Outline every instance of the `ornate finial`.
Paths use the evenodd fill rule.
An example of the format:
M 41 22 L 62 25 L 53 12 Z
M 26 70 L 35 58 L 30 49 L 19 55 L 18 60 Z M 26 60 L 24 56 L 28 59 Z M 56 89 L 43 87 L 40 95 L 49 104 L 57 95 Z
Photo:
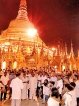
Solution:
M 65 54 L 67 57 L 67 45 L 65 41 Z
M 20 3 L 20 5 L 18 13 L 17 19 L 22 20 L 28 20 L 27 11 L 27 5 L 26 0 L 21 0 Z
M 26 0 L 21 0 L 20 3 L 20 5 L 25 5 L 26 7 Z
M 73 49 L 72 38 L 71 40 L 71 53 L 70 54 L 72 58 L 74 55 Z
M 73 53 L 73 49 L 72 38 L 71 41 L 71 53 Z

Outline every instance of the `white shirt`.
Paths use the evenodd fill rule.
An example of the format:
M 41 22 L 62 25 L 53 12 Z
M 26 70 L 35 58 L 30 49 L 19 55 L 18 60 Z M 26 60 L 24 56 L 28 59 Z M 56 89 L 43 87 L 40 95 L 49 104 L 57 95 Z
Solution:
M 40 87 L 41 86 L 42 76 L 39 75 L 38 78 L 38 87 Z
M 63 106 L 71 106 L 72 102 L 72 95 L 68 92 L 66 92 L 63 96 L 64 102 L 65 100 L 65 105 Z
M 48 99 L 47 105 L 48 103 L 48 106 L 59 106 L 59 102 L 55 100 L 51 97 Z
M 47 95 L 49 96 L 50 94 L 50 88 L 45 86 L 43 87 L 43 91 L 44 93 L 42 94 Z
M 62 79 L 61 79 L 57 81 L 57 87 L 59 87 L 58 92 L 59 90 L 59 94 L 61 94 L 62 93 L 63 83 Z
M 1 75 L 1 79 L 0 79 L 4 85 L 8 85 L 7 84 L 9 80 L 9 78 L 8 77 L 3 75 L 2 77 Z
M 46 76 L 42 76 L 42 82 L 43 84 L 46 78 L 47 80 L 47 77 Z
M 76 97 L 79 98 L 79 81 L 78 79 L 75 83 L 76 85 L 75 89 L 76 91 Z
M 31 77 L 29 81 L 29 88 L 34 90 L 35 89 L 37 88 L 37 78 L 35 77 Z
M 71 106 L 77 106 L 76 95 L 76 91 L 74 90 L 73 90 L 68 93 L 72 95 L 72 101 Z
M 10 86 L 12 89 L 12 99 L 21 99 L 21 90 L 23 89 L 23 85 L 22 80 L 17 77 L 14 79 L 13 79 L 10 85 Z
M 55 82 L 54 87 L 58 86 L 57 85 L 57 77 L 55 75 L 53 78 L 52 76 L 50 80 Z

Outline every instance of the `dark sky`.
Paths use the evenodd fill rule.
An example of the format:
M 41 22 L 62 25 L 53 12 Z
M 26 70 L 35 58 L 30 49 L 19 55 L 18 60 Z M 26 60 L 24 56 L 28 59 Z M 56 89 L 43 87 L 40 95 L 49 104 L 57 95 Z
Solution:
M 73 43 L 74 49 L 75 54 L 79 48 L 79 16 L 79 0 L 27 0 L 27 6 L 28 14 L 30 21 L 34 24 L 37 29 L 40 36 L 44 42 L 52 47 L 54 43 L 55 42 L 56 42 L 58 38 L 63 39 L 63 43 L 64 42 L 66 41 L 68 46 L 68 52 L 70 48 L 71 38 Z M 10 21 L 16 18 L 18 12 L 20 0 L 0 0 L 0 32 L 8 27 Z

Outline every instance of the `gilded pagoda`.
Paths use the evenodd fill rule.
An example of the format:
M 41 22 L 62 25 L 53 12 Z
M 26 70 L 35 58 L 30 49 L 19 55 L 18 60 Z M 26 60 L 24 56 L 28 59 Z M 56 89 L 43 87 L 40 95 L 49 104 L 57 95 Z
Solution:
M 47 60 L 46 58 L 48 54 L 48 48 L 44 42 L 39 38 L 37 31 L 32 23 L 29 21 L 27 13 L 27 4 L 26 0 L 21 0 L 20 3 L 18 14 L 16 18 L 16 19 L 11 21 L 8 27 L 5 31 L 3 31 L 0 37 L 0 53 L 1 59 L 0 57 L 0 62 L 1 68 L 2 66 L 4 70 L 6 68 L 4 67 L 11 69 L 19 68 L 24 67 L 34 67 L 41 66 L 42 63 L 43 66 L 49 63 L 46 62 L 45 64 L 45 59 Z M 44 55 L 44 59 L 43 60 L 41 59 L 43 54 L 43 51 L 45 51 Z M 49 49 L 50 55 L 52 55 L 52 51 L 50 50 Z
M 65 42 L 64 50 L 62 49 L 61 48 L 61 42 L 57 44 L 57 48 L 53 49 L 53 50 L 47 46 L 46 45 L 40 38 L 38 33 L 33 24 L 29 21 L 27 13 L 27 4 L 26 0 L 20 0 L 20 4 L 17 17 L 15 18 L 17 19 L 12 20 L 9 25 L 7 29 L 2 32 L 0 38 L 0 67 L 3 69 L 7 68 L 10 69 L 15 69 L 25 67 L 33 68 L 44 67 L 52 67 L 54 69 L 61 70 L 59 71 L 66 69 L 74 70 L 77 69 L 79 70 L 79 51 L 78 54 L 78 58 L 74 58 L 73 45 L 71 41 L 71 50 L 69 55 L 67 52 L 67 46 Z

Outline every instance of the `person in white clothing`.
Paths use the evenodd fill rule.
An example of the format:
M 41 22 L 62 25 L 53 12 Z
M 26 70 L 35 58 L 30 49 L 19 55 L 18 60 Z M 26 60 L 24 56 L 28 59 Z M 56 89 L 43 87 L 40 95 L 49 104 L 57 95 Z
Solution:
M 51 96 L 49 98 L 47 102 L 47 106 L 59 106 L 60 101 L 59 96 L 58 89 L 56 88 L 52 88 L 51 92 Z
M 42 90 L 42 96 L 41 96 L 43 99 L 44 104 L 45 103 L 45 99 L 44 92 L 44 81 L 47 79 L 46 74 L 47 73 L 43 72 L 42 81 L 41 80 L 42 84 L 41 88 Z
M 38 76 L 38 77 L 37 81 L 38 79 L 37 85 L 37 98 L 38 96 L 41 100 L 42 91 L 41 93 L 42 89 L 41 91 L 42 78 L 42 74 L 41 72 Z
M 37 79 L 34 75 L 34 73 L 31 74 L 32 76 L 29 81 L 30 94 L 29 100 L 30 98 L 30 100 L 33 99 L 35 100 L 36 95 L 37 83 Z
M 47 102 L 50 95 L 50 89 L 49 84 L 47 78 L 44 83 L 44 90 L 43 88 L 44 92 L 45 100 L 45 105 L 47 105 Z
M 79 76 L 78 75 L 74 75 L 74 80 L 76 85 L 75 89 L 76 93 L 77 105 L 78 106 L 79 106 Z
M 60 75 L 58 75 L 57 78 L 57 87 L 60 95 L 60 99 L 62 99 L 61 95 L 62 93 L 63 86 L 63 82 Z
M 12 97 L 11 106 L 20 106 L 21 104 L 21 92 L 23 88 L 23 83 L 21 79 L 20 78 L 20 73 L 17 73 L 16 76 L 17 77 L 13 79 L 10 85 L 10 86 L 12 89 Z
M 57 87 L 57 78 L 54 71 L 53 73 L 52 71 L 50 80 L 55 82 L 54 87 Z
M 4 100 L 6 100 L 7 88 L 7 86 L 9 79 L 7 76 L 7 72 L 4 72 L 4 75 L 2 75 L 0 81 L 4 87 L 5 91 L 6 92 L 1 92 L 1 100 L 2 102 L 3 93 L 4 95 Z M 2 88 L 3 90 L 3 87 Z
M 62 105 L 65 106 L 71 106 L 72 102 L 72 96 L 70 92 L 70 91 L 74 89 L 69 85 L 71 84 L 65 84 L 64 86 L 64 90 L 67 92 L 63 95 L 62 101 Z
M 71 106 L 77 106 L 76 95 L 75 86 L 77 85 L 73 82 L 70 83 L 70 84 L 73 89 L 73 90 L 70 91 L 70 93 L 72 96 L 72 102 Z
M 24 100 L 25 100 L 27 96 L 28 86 L 28 78 L 27 78 L 25 73 L 24 72 L 22 79 L 22 80 L 24 87 L 22 90 L 22 95 L 21 99 Z

